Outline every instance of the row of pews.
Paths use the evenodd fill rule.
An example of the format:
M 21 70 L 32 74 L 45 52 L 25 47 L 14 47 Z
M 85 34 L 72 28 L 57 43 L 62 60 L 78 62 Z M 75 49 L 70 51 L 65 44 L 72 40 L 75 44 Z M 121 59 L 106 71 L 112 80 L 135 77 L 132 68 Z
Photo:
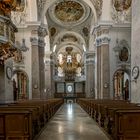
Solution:
M 110 138 L 110 139 L 115 140 L 140 140 L 140 108 L 138 104 L 136 104 L 120 100 L 106 100 L 108 99 L 103 100 L 99 99 L 100 100 L 88 99 L 80 99 L 79 98 L 78 103 L 93 119 L 97 122 L 99 126 L 103 128 Z
M 0 105 L 0 140 L 32 140 L 36 138 L 37 136 L 41 131 L 41 130 L 44 126 L 49 120 L 56 112 L 63 103 L 63 100 L 61 99 L 51 99 L 47 100 L 34 100 L 24 101 L 13 103 L 11 103 Z

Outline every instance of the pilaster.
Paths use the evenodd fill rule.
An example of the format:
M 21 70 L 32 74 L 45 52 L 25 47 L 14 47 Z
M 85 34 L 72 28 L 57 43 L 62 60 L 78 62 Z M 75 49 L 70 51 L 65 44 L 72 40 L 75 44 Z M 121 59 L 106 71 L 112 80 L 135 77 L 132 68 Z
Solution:
M 96 83 L 97 87 L 97 98 L 109 98 L 110 94 L 109 94 L 110 76 L 110 70 L 109 65 L 110 67 L 109 58 L 109 44 L 110 40 L 109 33 L 110 25 L 100 25 L 98 26 L 94 29 L 95 41 L 96 50 L 97 54 L 96 53 L 97 57 L 97 64 L 96 62 L 97 68 L 97 79 Z
M 12 79 L 13 73 L 13 60 L 14 59 L 10 58 L 6 60 L 4 65 L 0 65 L 0 101 L 2 102 L 6 102 L 7 100 L 7 102 L 11 101 L 9 102 L 13 101 L 13 83 Z
M 54 86 L 53 79 L 53 65 L 52 52 L 47 52 L 46 51 L 44 60 L 45 62 L 45 91 L 44 95 L 45 93 L 45 98 L 50 98 L 54 97 L 54 90 L 53 92 L 54 87 L 52 86 Z
M 39 68 L 39 58 L 38 60 L 39 56 L 39 52 L 38 43 L 38 39 L 37 37 L 33 37 L 31 38 L 30 38 L 32 49 L 32 58 L 31 56 L 32 62 L 32 98 L 40 98 L 40 83 Z
M 32 37 L 30 38 L 32 49 L 32 98 L 43 98 L 45 85 L 44 82 L 45 84 L 44 74 L 45 76 L 44 71 L 44 49 L 45 45 L 44 38 L 47 34 L 47 33 L 46 29 L 44 25 L 40 25 L 36 31 L 36 29 L 31 32 L 32 33 Z
M 85 56 L 85 60 L 84 64 L 85 62 L 86 76 L 86 82 L 85 89 L 86 97 L 91 97 L 95 98 L 95 65 L 94 67 L 95 63 L 94 64 L 95 60 L 94 62 L 95 58 L 95 53 L 93 52 L 86 52 L 84 58 Z

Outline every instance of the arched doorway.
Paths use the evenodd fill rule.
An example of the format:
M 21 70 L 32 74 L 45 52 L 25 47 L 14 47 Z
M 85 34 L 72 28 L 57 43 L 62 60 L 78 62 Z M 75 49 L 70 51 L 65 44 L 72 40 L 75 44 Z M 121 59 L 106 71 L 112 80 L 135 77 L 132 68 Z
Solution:
M 14 100 L 25 100 L 29 98 L 29 80 L 27 75 L 26 72 L 19 70 L 14 72 L 13 81 L 13 90 Z
M 118 70 L 114 73 L 113 80 L 114 93 L 114 97 L 115 99 L 128 100 L 130 99 L 130 79 L 128 73 L 125 71 L 120 69 Z

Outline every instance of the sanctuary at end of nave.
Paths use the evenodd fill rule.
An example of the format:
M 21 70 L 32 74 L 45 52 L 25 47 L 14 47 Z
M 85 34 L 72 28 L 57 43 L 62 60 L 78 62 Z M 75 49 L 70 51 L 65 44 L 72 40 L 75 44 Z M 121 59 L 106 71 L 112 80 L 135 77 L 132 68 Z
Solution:
M 140 0 L 0 0 L 0 140 L 68 140 L 110 140 L 140 140 L 140 83 Z M 41 133 L 44 128 L 47 129 L 43 134 Z M 56 127 L 53 127 L 55 121 Z M 73 123 L 70 126 L 69 122 Z M 66 124 L 63 127 L 62 123 Z

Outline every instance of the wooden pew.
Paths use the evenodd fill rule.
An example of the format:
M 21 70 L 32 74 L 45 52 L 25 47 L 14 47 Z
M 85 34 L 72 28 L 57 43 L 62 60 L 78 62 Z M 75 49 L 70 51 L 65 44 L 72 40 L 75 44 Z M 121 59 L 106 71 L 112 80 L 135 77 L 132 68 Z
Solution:
M 4 105 L 0 106 L 0 140 L 31 140 L 35 138 L 38 133 L 39 135 L 39 133 L 45 124 L 48 120 L 46 122 L 46 115 L 47 113 L 47 117 L 51 118 L 62 104 L 63 104 L 63 100 L 59 99 L 52 99 L 48 100 L 33 100 L 18 102 Z M 28 132 L 24 132 L 25 128 L 28 128 Z M 28 116 L 27 118 L 31 118 L 26 120 L 26 116 Z M 29 116 L 28 115 L 29 112 Z M 20 119 L 20 123 L 19 121 Z M 17 124 L 17 128 L 16 126 Z M 20 134 L 19 132 L 20 130 Z
M 30 111 L 24 110 L 21 111 L 17 110 L 18 111 L 10 110 L 6 110 L 4 111 L 0 111 L 0 124 L 3 124 L 0 127 L 0 139 L 3 140 L 32 140 L 32 113 Z
M 4 111 L 2 112 L 7 111 L 15 111 L 19 112 L 24 110 L 25 111 L 30 111 L 32 116 L 32 137 L 33 137 L 39 132 L 41 128 L 40 127 L 40 123 L 38 117 L 39 116 L 38 113 L 38 109 L 34 107 L 28 106 L 29 107 L 19 106 L 6 106 L 8 107 L 4 106 L 6 107 L 0 107 L 0 111 Z
M 104 128 L 104 120 L 107 114 L 107 109 L 110 107 L 124 108 L 127 107 L 136 106 L 136 104 L 131 104 L 133 103 L 130 104 L 129 102 L 125 102 L 121 100 L 120 101 L 118 100 L 103 100 L 103 102 L 98 102 L 96 105 L 96 109 L 95 107 L 96 113 L 96 120 L 102 128 L 103 126 Z
M 113 140 L 140 140 L 140 107 L 135 104 L 127 102 L 120 100 L 121 101 L 115 100 L 93 100 L 85 99 L 82 99 L 78 100 L 78 102 L 81 106 L 84 109 L 96 120 L 101 127 L 103 127 L 106 132 L 110 135 Z M 92 111 L 92 112 L 87 111 L 89 110 Z M 92 115 L 94 114 L 94 118 Z M 88 109 L 91 108 L 93 109 Z M 94 113 L 92 113 L 93 111 Z
M 139 128 L 140 124 L 140 109 L 136 109 L 136 108 L 131 109 L 129 108 L 130 109 L 124 108 L 126 109 L 114 109 L 111 111 L 112 113 L 110 117 L 110 120 L 108 126 L 110 127 L 109 132 L 111 136 L 114 140 L 140 140 L 140 126 Z

